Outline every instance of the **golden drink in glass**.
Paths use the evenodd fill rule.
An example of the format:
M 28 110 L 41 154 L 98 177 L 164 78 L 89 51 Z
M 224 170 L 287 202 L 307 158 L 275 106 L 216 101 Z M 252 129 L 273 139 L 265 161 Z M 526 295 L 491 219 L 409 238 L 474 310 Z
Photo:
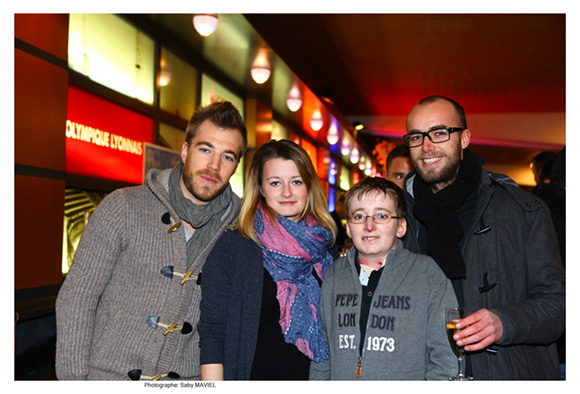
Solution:
M 456 376 L 448 378 L 449 380 L 466 381 L 473 380 L 473 378 L 465 375 L 462 368 L 462 364 L 464 353 L 464 346 L 458 346 L 456 342 L 453 338 L 453 335 L 459 331 L 456 327 L 456 323 L 461 319 L 467 316 L 465 309 L 460 307 L 455 308 L 451 308 L 446 310 L 446 327 L 448 339 L 451 347 L 458 360 L 458 372 Z

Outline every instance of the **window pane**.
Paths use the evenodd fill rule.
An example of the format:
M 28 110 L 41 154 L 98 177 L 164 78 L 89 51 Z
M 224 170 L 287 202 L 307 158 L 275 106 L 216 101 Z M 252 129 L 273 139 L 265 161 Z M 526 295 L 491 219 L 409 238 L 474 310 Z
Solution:
M 245 118 L 244 111 L 244 103 L 242 99 L 231 91 L 206 74 L 202 74 L 202 92 L 201 105 L 206 106 L 216 101 L 225 100 L 230 101 L 238 110 L 243 118 Z
M 154 44 L 153 40 L 119 17 L 111 14 L 70 14 L 68 59 L 70 67 L 76 71 L 85 75 L 94 81 L 128 96 L 136 98 L 148 104 L 154 104 Z
M 185 141 L 185 131 L 175 127 L 169 125 L 163 122 L 160 122 L 159 127 L 159 137 L 160 139 L 159 144 L 170 148 L 179 152 L 181 152 L 182 145 Z
M 90 216 L 97 206 L 104 198 L 109 193 L 91 191 L 87 190 L 66 188 L 65 193 L 63 245 L 63 249 L 62 274 L 68 273 L 74 257 L 81 235 Z
M 279 123 L 275 121 L 272 121 L 273 129 L 271 135 L 271 139 L 278 140 L 283 139 L 287 139 L 288 135 L 288 132 L 286 128 Z
M 346 166 L 341 166 L 340 173 L 340 186 L 342 190 L 349 190 L 351 186 L 350 172 Z
M 195 68 L 185 62 L 165 48 L 162 47 L 160 76 L 159 80 L 160 88 L 160 108 L 165 111 L 169 112 L 186 120 L 190 119 L 196 107 L 196 98 L 197 72 Z

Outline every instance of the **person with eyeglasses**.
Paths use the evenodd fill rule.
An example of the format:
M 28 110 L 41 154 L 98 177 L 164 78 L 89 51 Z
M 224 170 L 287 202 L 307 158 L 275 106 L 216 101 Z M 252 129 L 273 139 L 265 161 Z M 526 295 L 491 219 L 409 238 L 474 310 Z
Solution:
M 405 191 L 408 209 L 407 234 L 403 243 L 408 250 L 432 256 L 453 284 L 460 306 L 465 306 L 469 315 L 456 326 L 462 330 L 454 336 L 458 346 L 464 346 L 467 357 L 466 372 L 477 380 L 508 380 L 558 379 L 560 375 L 556 341 L 565 327 L 565 277 L 559 253 L 556 235 L 547 206 L 536 197 L 520 188 L 507 176 L 488 172 L 483 166 L 483 160 L 468 149 L 471 138 L 463 108 L 452 99 L 441 96 L 430 96 L 418 102 L 408 115 L 406 141 L 415 169 L 405 178 Z
M 405 250 L 401 240 L 407 231 L 405 199 L 403 192 L 396 184 L 383 178 L 368 177 L 352 187 L 345 195 L 347 217 L 346 230 L 353 243 L 346 256 L 338 259 L 328 268 L 324 276 L 320 305 L 321 318 L 325 341 L 329 350 L 329 360 L 311 364 L 310 380 L 447 380 L 457 369 L 457 361 L 449 345 L 445 329 L 445 308 L 458 305 L 452 285 L 432 258 Z

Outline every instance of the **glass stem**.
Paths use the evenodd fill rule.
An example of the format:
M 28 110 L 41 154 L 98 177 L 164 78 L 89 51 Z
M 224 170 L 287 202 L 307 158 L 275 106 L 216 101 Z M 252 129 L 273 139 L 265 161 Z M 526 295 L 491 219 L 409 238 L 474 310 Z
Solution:
M 462 356 L 458 356 L 460 357 L 457 357 L 458 363 L 458 377 L 462 377 L 464 376 L 462 368 Z

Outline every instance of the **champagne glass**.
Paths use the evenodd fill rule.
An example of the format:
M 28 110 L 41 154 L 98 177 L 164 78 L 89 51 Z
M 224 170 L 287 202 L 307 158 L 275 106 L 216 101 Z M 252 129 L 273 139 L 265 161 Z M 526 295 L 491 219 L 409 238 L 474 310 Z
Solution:
M 455 308 L 451 308 L 446 310 L 446 327 L 448 339 L 451 347 L 458 360 L 458 372 L 457 376 L 451 377 L 450 376 L 449 380 L 465 381 L 473 380 L 473 377 L 467 376 L 463 373 L 462 364 L 464 352 L 464 346 L 458 346 L 456 342 L 453 338 L 453 335 L 459 331 L 455 326 L 458 321 L 463 318 L 467 316 L 465 308 L 459 307 Z

